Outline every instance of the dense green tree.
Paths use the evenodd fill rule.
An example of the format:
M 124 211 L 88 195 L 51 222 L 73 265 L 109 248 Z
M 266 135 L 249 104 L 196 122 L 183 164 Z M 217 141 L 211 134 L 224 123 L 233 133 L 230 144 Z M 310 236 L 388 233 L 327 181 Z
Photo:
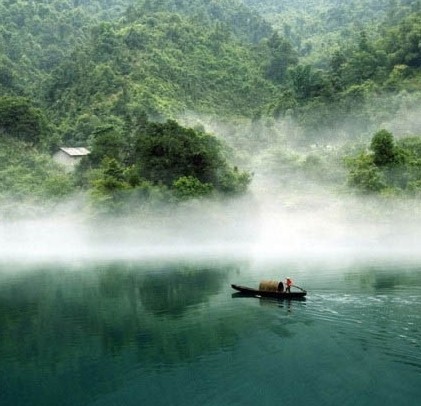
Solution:
M 121 212 L 124 201 L 124 192 L 131 188 L 126 180 L 124 168 L 117 160 L 113 158 L 105 157 L 101 163 L 100 167 L 95 171 L 91 180 L 92 187 L 91 192 L 94 204 L 98 207 L 101 207 L 105 213 L 111 213 L 115 214 Z
M 421 13 L 419 12 L 410 15 L 399 23 L 399 25 L 387 31 L 383 41 L 385 49 L 389 56 L 392 65 L 405 65 L 415 69 L 421 68 L 421 49 L 420 45 L 421 41 Z
M 15 87 L 16 75 L 13 64 L 7 57 L 3 56 L 0 59 L 0 90 L 2 90 L 2 94 L 12 93 Z
M 182 200 L 186 200 L 194 198 L 201 198 L 210 195 L 214 188 L 210 183 L 203 183 L 195 177 L 191 176 L 184 176 L 174 181 L 173 186 L 174 194 L 177 199 Z
M 354 187 L 362 193 L 371 193 L 380 191 L 386 187 L 382 174 L 378 167 L 374 164 L 372 156 L 362 152 L 359 156 L 348 161 L 348 165 L 350 169 L 348 177 L 348 182 L 349 186 Z
M 104 158 L 113 158 L 120 161 L 124 158 L 124 153 L 125 141 L 122 134 L 113 126 L 109 125 L 110 126 L 101 126 L 95 129 L 92 135 L 93 139 L 91 142 L 91 152 L 89 156 L 89 161 L 96 165 L 103 161 Z
M 91 154 L 77 167 L 76 178 L 80 185 L 91 188 L 94 204 L 104 212 L 121 213 L 130 207 L 130 202 L 136 205 L 164 201 L 179 201 L 210 196 L 217 192 L 223 195 L 244 194 L 252 178 L 247 172 L 240 172 L 236 167 L 231 168 L 225 158 L 223 146 L 216 138 L 197 129 L 184 128 L 174 121 L 159 123 L 140 118 L 133 126 L 134 135 L 127 139 L 133 139 L 133 148 L 128 148 L 121 144 L 122 138 L 110 127 L 94 133 Z
M 219 179 L 217 185 L 220 190 L 224 193 L 231 195 L 240 195 L 246 192 L 251 181 L 251 174 L 247 172 L 240 172 L 236 166 L 232 171 L 225 171 Z
M 372 138 L 370 146 L 371 153 L 363 152 L 356 157 L 347 158 L 347 163 L 349 171 L 348 182 L 350 186 L 355 187 L 362 192 L 377 192 L 386 190 L 393 193 L 419 193 L 421 184 L 421 137 L 410 137 L 401 139 L 396 144 L 392 134 L 385 130 L 379 130 Z
M 413 136 L 411 137 L 406 137 L 401 139 L 396 142 L 396 146 L 399 154 L 399 160 L 400 164 L 398 167 L 400 170 L 400 177 L 405 183 L 406 189 L 411 192 L 421 193 L 421 136 Z
M 279 83 L 281 83 L 285 81 L 288 68 L 294 65 L 298 62 L 298 57 L 290 42 L 275 32 L 268 40 L 266 44 L 269 52 L 269 61 L 266 70 L 266 74 L 269 79 Z
M 332 92 L 330 83 L 324 76 L 320 70 L 315 70 L 309 65 L 299 65 L 290 69 L 288 73 L 296 97 L 300 100 L 307 100 L 322 97 L 329 97 Z
M 182 177 L 193 177 L 203 183 L 217 185 L 220 175 L 230 171 L 222 155 L 222 146 L 216 138 L 205 133 L 182 127 L 174 121 L 167 121 L 165 124 L 150 123 L 146 129 L 137 135 L 135 150 L 136 159 L 140 166 L 140 172 L 145 178 L 154 182 L 161 182 L 169 187 L 177 180 Z
M 373 137 L 371 141 L 370 148 L 374 154 L 373 159 L 373 163 L 379 167 L 390 165 L 396 163 L 397 159 L 397 154 L 393 136 L 391 133 L 386 130 L 379 130 Z
M 40 152 L 28 145 L 28 143 L 16 139 L 5 134 L 0 134 L 0 201 L 2 205 L 6 201 L 10 201 L 14 202 L 19 201 L 28 202 L 45 203 L 68 196 L 75 190 L 72 177 L 62 167 L 55 163 L 49 155 Z
M 38 144 L 46 131 L 47 123 L 42 111 L 32 105 L 32 104 L 28 99 L 17 97 L 9 97 L 0 97 L 0 129 L 7 134 L 19 140 L 34 144 Z

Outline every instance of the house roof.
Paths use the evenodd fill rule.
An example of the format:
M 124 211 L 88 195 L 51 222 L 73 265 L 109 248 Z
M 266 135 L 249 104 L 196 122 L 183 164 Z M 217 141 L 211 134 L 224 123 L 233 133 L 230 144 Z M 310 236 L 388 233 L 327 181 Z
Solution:
M 61 147 L 60 150 L 64 152 L 68 155 L 74 157 L 85 156 L 89 154 L 90 152 L 90 151 L 83 147 L 74 148 L 68 147 Z

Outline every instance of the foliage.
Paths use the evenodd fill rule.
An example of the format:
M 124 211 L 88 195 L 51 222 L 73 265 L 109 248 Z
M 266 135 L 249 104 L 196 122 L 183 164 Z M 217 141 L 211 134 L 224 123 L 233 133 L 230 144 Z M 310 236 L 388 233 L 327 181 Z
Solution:
M 137 135 L 135 150 L 136 160 L 140 162 L 141 174 L 153 182 L 161 182 L 169 187 L 178 179 L 183 176 L 191 176 L 202 182 L 216 184 L 219 172 L 223 170 L 225 163 L 221 154 L 221 145 L 215 137 L 190 129 L 183 128 L 174 121 L 169 121 L 163 124 L 152 123 L 144 130 Z
M 373 163 L 373 157 L 363 152 L 353 159 L 349 159 L 347 163 L 349 168 L 348 184 L 363 193 L 369 193 L 378 192 L 385 188 L 385 184 L 380 169 Z
M 148 0 L 141 0 L 136 6 L 129 9 L 127 13 L 127 18 L 130 19 L 136 18 L 142 15 L 165 11 L 188 15 L 200 20 L 207 25 L 217 22 L 220 31 L 225 31 L 225 36 L 227 30 L 232 32 L 235 36 L 243 40 L 257 43 L 264 38 L 268 37 L 272 33 L 272 29 L 269 23 L 256 12 L 245 6 L 241 0 L 216 0 L 212 1 L 194 0 L 162 0 L 158 1 Z
M 353 33 L 363 31 L 373 34 L 391 25 L 395 25 L 408 16 L 420 10 L 420 4 L 418 0 L 397 0 L 380 2 L 376 0 L 350 0 L 346 2 L 335 0 L 321 0 L 309 2 L 308 0 L 242 0 L 245 4 L 271 22 L 274 28 L 285 34 L 306 60 L 313 63 L 325 58 L 335 49 L 343 49 L 344 43 L 352 42 Z
M 173 183 L 174 194 L 177 199 L 182 200 L 187 200 L 193 198 L 199 198 L 209 196 L 213 190 L 213 186 L 209 183 L 203 183 L 198 179 L 192 176 L 182 176 Z
M 412 92 L 418 91 L 421 82 L 420 69 L 420 51 L 419 46 L 421 25 L 420 2 L 400 0 L 383 4 L 373 0 L 366 1 L 356 0 L 344 3 L 336 0 L 322 0 L 315 2 L 297 1 L 245 0 L 248 5 L 272 22 L 286 40 L 290 42 L 300 57 L 298 65 L 290 65 L 288 83 L 282 82 L 295 97 L 285 100 L 285 89 L 277 93 L 276 98 L 268 107 L 275 117 L 285 114 L 288 109 L 293 109 L 294 116 L 299 119 L 300 123 L 311 129 L 319 114 L 318 110 L 333 109 L 331 116 L 340 119 L 350 111 L 349 101 L 353 102 L 357 109 L 365 109 L 364 103 L 375 97 L 387 97 L 390 90 L 399 91 L 406 89 Z M 370 117 L 364 117 L 363 123 L 370 129 Z M 331 127 L 333 123 L 326 116 L 325 127 Z M 364 91 L 359 95 L 354 92 L 359 89 Z M 365 96 L 361 104 L 361 96 Z
M 385 130 L 379 130 L 373 137 L 371 141 L 370 148 L 373 152 L 373 162 L 376 166 L 380 167 L 396 163 L 397 155 L 393 135 L 389 132 Z
M 46 103 L 60 121 L 65 117 L 70 121 L 78 120 L 79 113 L 114 115 L 122 118 L 133 115 L 133 109 L 139 106 L 151 117 L 172 116 L 186 110 L 222 112 L 233 114 L 251 114 L 268 101 L 275 90 L 273 85 L 261 76 L 261 56 L 258 50 L 239 43 L 234 39 L 222 34 L 218 26 L 207 26 L 200 22 L 176 15 L 163 12 L 140 17 L 134 21 L 117 24 L 102 24 L 95 29 L 91 40 L 84 48 L 79 49 L 72 57 L 54 71 L 46 92 Z
M 125 141 L 124 140 L 121 133 L 113 126 L 99 126 L 92 132 L 91 149 L 91 153 L 89 159 L 94 165 L 98 165 L 104 158 L 112 158 L 116 160 L 121 160 L 123 157 Z
M 78 186 L 90 190 L 93 199 L 118 212 L 125 200 L 146 201 L 180 200 L 208 195 L 245 193 L 252 176 L 228 165 L 226 146 L 203 130 L 193 130 L 167 120 L 191 111 L 256 122 L 277 118 L 298 124 L 294 142 L 309 146 L 318 135 L 326 140 L 338 134 L 352 143 L 379 128 L 377 124 L 399 115 L 399 104 L 419 105 L 421 77 L 421 25 L 420 2 L 416 0 L 397 0 L 379 3 L 375 0 L 320 0 L 316 2 L 301 0 L 159 0 L 93 0 L 64 0 L 16 1 L 0 0 L 0 129 L 5 151 L 13 151 L 3 162 L 2 193 L 30 198 L 38 193 L 41 197 L 65 195 Z M 401 131 L 395 141 L 392 133 L 382 130 L 374 135 L 369 149 L 347 159 L 350 185 L 365 193 L 418 193 L 420 186 L 420 154 L 415 122 L 410 131 Z M 306 173 L 307 179 L 329 179 L 329 159 L 320 150 L 311 154 L 271 156 L 285 174 Z M 66 174 L 39 151 L 54 151 L 58 145 L 90 147 L 91 155 L 81 163 L 74 174 Z M 239 128 L 227 135 L 234 146 L 233 155 L 252 154 L 243 144 L 264 146 L 279 152 L 279 139 L 265 139 L 266 130 L 255 125 L 246 136 Z M 402 138 L 403 132 L 413 137 Z
M 120 163 L 115 159 L 106 157 L 102 162 L 100 168 L 96 172 L 92 180 L 92 188 L 91 193 L 94 203 L 108 212 L 117 213 L 121 210 L 123 197 L 124 197 L 124 191 L 128 190 L 130 187 L 125 178 L 124 169 Z
M 218 181 L 217 185 L 220 190 L 225 193 L 231 195 L 240 195 L 245 193 L 251 181 L 251 175 L 247 172 L 240 172 L 236 166 L 232 171 L 225 171 Z
M 64 172 L 62 168 L 52 161 L 50 156 L 40 153 L 27 144 L 1 134 L 0 139 L 0 200 L 10 200 L 25 201 L 29 200 L 41 202 L 48 200 L 55 200 L 69 195 L 74 191 L 74 187 L 71 176 Z
M 405 172 L 406 188 L 409 193 L 414 193 L 421 194 L 421 136 L 416 137 L 414 136 L 412 137 L 408 137 L 398 140 L 396 144 L 399 151 L 404 160 L 405 168 Z
M 93 202 L 104 208 L 107 207 L 114 213 L 121 211 L 128 199 L 139 204 L 152 200 L 156 202 L 162 199 L 170 202 L 173 196 L 177 201 L 208 196 L 215 192 L 232 195 L 245 193 L 251 179 L 249 174 L 230 167 L 223 154 L 223 145 L 214 137 L 201 131 L 183 127 L 176 122 L 170 120 L 164 123 L 151 122 L 143 119 L 141 125 L 136 127 L 131 138 L 134 147 L 128 149 L 123 145 L 115 144 L 123 141 L 111 130 L 101 133 L 94 140 L 91 153 L 83 164 L 84 170 L 79 169 L 79 180 L 87 179 L 92 189 Z M 88 176 L 82 173 L 88 171 Z
M 284 38 L 280 37 L 278 33 L 276 32 L 267 40 L 266 45 L 269 53 L 268 62 L 266 69 L 266 75 L 269 79 L 282 84 L 286 78 L 288 68 L 298 63 L 298 57 L 290 42 Z
M 291 109 L 303 125 L 311 127 L 314 123 L 313 110 L 334 108 L 336 114 L 343 115 L 350 107 L 341 100 L 352 99 L 355 88 L 370 86 L 369 92 L 418 88 L 420 24 L 419 4 L 415 1 L 402 0 L 380 5 L 373 0 L 342 3 L 335 0 L 321 0 L 317 2 L 257 0 L 229 1 L 182 0 L 140 1 L 135 4 L 128 0 L 62 2 L 57 0 L 32 3 L 17 1 L 10 7 L 3 7 L 0 49 L 6 50 L 0 61 L 0 86 L 9 94 L 26 94 L 43 101 L 62 132 L 63 138 L 72 138 L 82 145 L 90 134 L 81 134 L 74 124 L 80 122 L 80 117 L 96 117 L 107 120 L 111 117 L 127 118 L 139 105 L 151 118 L 173 117 L 183 111 L 190 110 L 232 115 L 258 116 L 267 111 L 279 117 Z M 262 17 L 279 29 L 275 32 Z M 260 45 L 251 46 L 243 41 Z
M 12 137 L 19 140 L 34 144 L 38 143 L 46 130 L 46 121 L 41 110 L 33 107 L 29 100 L 23 98 L 13 97 L 0 97 L 0 130 Z
M 7 94 L 28 96 L 32 98 L 37 96 L 47 73 L 58 66 L 66 56 L 70 55 L 74 48 L 87 40 L 91 28 L 100 21 L 118 17 L 132 0 L 98 0 L 90 1 L 44 0 L 30 1 L 18 0 L 14 1 L 0 0 L 0 89 L 3 87 Z
M 332 93 L 332 89 L 329 81 L 321 70 L 316 70 L 309 65 L 299 65 L 289 70 L 289 75 L 291 86 L 294 92 L 296 99 L 301 101 L 304 100 L 309 100 L 319 98 L 329 99 Z
M 392 134 L 385 130 L 379 130 L 373 137 L 371 141 L 370 148 L 371 152 L 361 152 L 357 157 L 347 157 L 347 164 L 349 171 L 348 181 L 349 185 L 362 192 L 375 192 L 384 191 L 410 194 L 419 192 L 421 184 L 421 137 L 410 137 L 401 139 L 396 144 Z
M 186 178 L 192 183 L 192 177 L 204 185 L 210 185 L 218 191 L 230 193 L 244 193 L 249 182 L 249 175 L 245 173 L 240 173 L 237 168 L 231 169 L 223 155 L 223 146 L 216 138 L 199 130 L 182 127 L 173 120 L 162 124 L 156 123 L 150 123 L 136 134 L 135 155 L 135 160 L 140 169 L 140 174 L 148 180 L 161 183 L 169 187 L 185 185 L 185 179 L 181 184 L 177 182 L 182 178 Z
M 421 66 L 421 50 L 420 46 L 421 36 L 421 12 L 417 12 L 409 15 L 405 18 L 396 26 L 387 31 L 383 41 L 385 49 L 388 54 L 393 66 L 402 65 L 407 66 L 412 69 L 419 69 Z

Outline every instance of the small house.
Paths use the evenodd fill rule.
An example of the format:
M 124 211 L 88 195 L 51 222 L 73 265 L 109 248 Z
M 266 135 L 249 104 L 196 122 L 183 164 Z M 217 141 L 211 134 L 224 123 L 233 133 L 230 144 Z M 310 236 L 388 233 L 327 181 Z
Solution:
M 58 163 L 66 167 L 71 172 L 74 168 L 80 161 L 83 157 L 89 155 L 90 151 L 83 147 L 74 148 L 68 147 L 62 147 L 53 155 L 53 159 Z

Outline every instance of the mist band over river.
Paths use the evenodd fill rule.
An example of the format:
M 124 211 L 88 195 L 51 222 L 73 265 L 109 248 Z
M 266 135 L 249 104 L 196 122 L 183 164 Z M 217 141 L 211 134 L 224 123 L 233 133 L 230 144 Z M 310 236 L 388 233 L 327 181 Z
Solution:
M 192 258 L 196 259 L 226 257 L 258 259 L 262 258 L 297 259 L 301 261 L 317 259 L 331 263 L 348 261 L 352 263 L 364 259 L 380 259 L 410 261 L 421 261 L 420 239 L 421 233 L 421 206 L 416 199 L 396 200 L 392 201 L 334 195 L 318 190 L 314 192 L 287 191 L 272 194 L 259 192 L 239 199 L 220 201 L 193 201 L 180 206 L 169 206 L 151 211 L 142 217 L 91 217 L 73 210 L 65 211 L 59 206 L 46 214 L 29 219 L 3 220 L 0 229 L 0 261 L 23 262 L 77 261 L 82 260 L 142 260 L 152 258 Z

